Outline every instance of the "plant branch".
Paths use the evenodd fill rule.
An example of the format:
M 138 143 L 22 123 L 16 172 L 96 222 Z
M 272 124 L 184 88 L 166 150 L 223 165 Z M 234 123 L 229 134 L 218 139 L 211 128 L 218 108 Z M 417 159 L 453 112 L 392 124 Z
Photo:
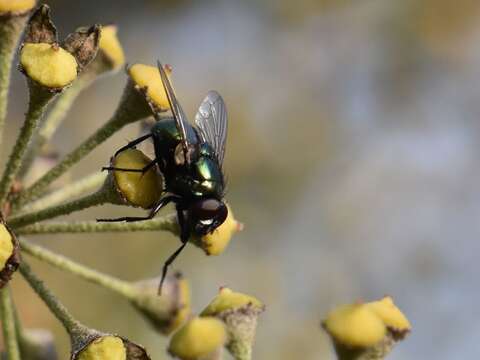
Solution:
M 67 271 L 88 281 L 104 287 L 113 291 L 125 297 L 130 300 L 134 300 L 134 294 L 135 294 L 133 286 L 129 283 L 108 275 L 104 274 L 68 259 L 68 258 L 48 250 L 40 246 L 33 244 L 23 239 L 21 241 L 21 247 L 24 252 L 59 269 Z
M 24 226 L 42 221 L 64 215 L 67 215 L 73 212 L 82 210 L 91 207 L 101 205 L 108 202 L 115 202 L 117 194 L 106 186 L 103 186 L 99 191 L 67 203 L 54 206 L 41 210 L 23 215 L 18 216 L 8 220 L 8 224 L 13 228 L 19 228 Z
M 93 78 L 82 73 L 73 83 L 70 87 L 60 94 L 58 98 L 52 106 L 39 128 L 37 132 L 33 138 L 25 156 L 25 160 L 19 172 L 19 177 L 23 178 L 28 173 L 35 158 L 45 144 L 49 141 L 68 112 L 81 91 L 93 82 Z
M 7 111 L 8 97 L 8 91 L 10 83 L 11 69 L 12 62 L 20 36 L 26 22 L 27 16 L 2 16 L 0 19 L 0 144 L 2 140 L 3 130 Z
M 29 188 L 23 191 L 13 200 L 12 205 L 15 210 L 27 202 L 37 198 L 46 190 L 51 183 L 62 175 L 99 145 L 124 126 L 129 123 L 133 122 L 150 115 L 151 111 L 147 104 L 144 96 L 135 88 L 133 84 L 129 83 L 126 88 L 120 104 L 111 119 L 74 150 L 64 157 L 64 159 L 50 170 Z
M 107 173 L 103 172 L 96 172 L 77 181 L 67 185 L 47 195 L 28 205 L 28 212 L 38 211 L 61 203 L 66 200 L 71 199 L 90 191 L 98 189 L 106 179 Z
M 48 307 L 57 319 L 61 322 L 68 333 L 71 334 L 74 332 L 81 332 L 85 327 L 77 320 L 73 317 L 65 307 L 44 284 L 33 272 L 30 267 L 26 262 L 21 262 L 19 269 L 21 273 L 33 289 Z
M 91 233 L 114 232 L 154 231 L 168 231 L 178 235 L 178 226 L 176 216 L 172 214 L 167 216 L 144 221 L 125 223 L 127 222 L 120 222 L 116 223 L 112 222 L 97 222 L 93 221 L 71 222 L 52 222 L 43 224 L 39 223 L 34 224 L 23 227 L 15 231 L 18 235 L 70 233 Z
M 50 91 L 39 86 L 28 80 L 30 91 L 30 98 L 28 110 L 26 114 L 25 121 L 9 158 L 2 178 L 0 182 L 0 204 L 4 203 L 9 193 L 11 187 L 17 175 L 23 160 L 28 145 L 38 125 L 39 120 L 43 114 L 46 107 L 55 94 Z
M 0 298 L 1 316 L 4 342 L 7 354 L 7 360 L 21 360 L 19 346 L 15 324 L 15 317 L 14 310 L 9 287 L 8 286 L 0 290 Z

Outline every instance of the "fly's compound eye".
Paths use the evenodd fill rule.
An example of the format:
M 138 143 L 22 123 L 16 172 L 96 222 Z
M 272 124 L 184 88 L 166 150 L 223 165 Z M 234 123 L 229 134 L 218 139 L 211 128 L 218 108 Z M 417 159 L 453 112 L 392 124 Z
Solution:
M 202 221 L 202 220 L 206 221 L 210 220 L 213 224 L 213 222 L 220 224 L 224 222 L 228 214 L 228 209 L 224 203 L 215 199 L 205 199 L 197 202 L 193 205 L 191 209 L 194 217 L 199 220 Z

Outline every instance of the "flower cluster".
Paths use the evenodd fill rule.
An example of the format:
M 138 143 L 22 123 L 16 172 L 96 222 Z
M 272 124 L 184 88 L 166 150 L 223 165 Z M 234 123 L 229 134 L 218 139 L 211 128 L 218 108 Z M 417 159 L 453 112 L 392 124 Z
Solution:
M 199 326 L 191 314 L 191 296 L 189 283 L 179 272 L 166 277 L 162 295 L 158 295 L 159 278 L 125 281 L 100 272 L 31 242 L 24 237 L 36 234 L 149 231 L 166 231 L 178 234 L 177 216 L 169 215 L 138 223 L 65 222 L 45 221 L 104 203 L 151 209 L 164 192 L 162 176 L 155 167 L 143 173 L 115 171 L 103 172 L 99 170 L 81 180 L 54 188 L 52 184 L 104 141 L 125 126 L 170 109 L 157 67 L 137 63 L 126 68 L 127 79 L 122 97 L 111 117 L 88 138 L 66 155 L 56 160 L 51 168 L 30 181 L 32 173 L 45 152 L 45 148 L 79 94 L 103 76 L 116 73 L 125 64 L 125 56 L 114 25 L 97 25 L 80 28 L 60 41 L 47 5 L 37 7 L 34 0 L 0 1 L 0 134 L 6 117 L 6 108 L 11 66 L 15 51 L 19 51 L 19 70 L 25 75 L 29 92 L 29 103 L 24 122 L 0 180 L 0 305 L 5 343 L 5 355 L 8 360 L 57 359 L 51 335 L 47 330 L 33 331 L 22 327 L 14 306 L 14 298 L 10 292 L 9 283 L 17 269 L 64 327 L 71 339 L 71 359 L 87 360 L 100 359 L 151 359 L 145 349 L 120 335 L 101 332 L 84 325 L 71 314 L 24 259 L 30 256 L 110 290 L 122 297 L 164 337 L 183 327 L 172 339 L 169 351 L 174 357 L 194 359 L 220 353 L 224 344 L 236 359 L 250 359 L 253 336 L 246 340 L 238 336 L 226 317 L 202 316 Z M 243 227 L 230 213 L 226 222 L 212 233 L 202 237 L 195 237 L 190 240 L 208 255 L 219 255 L 224 251 L 232 236 Z M 141 169 L 152 160 L 137 149 L 130 149 L 110 158 L 112 168 Z M 164 69 L 170 77 L 173 70 L 169 66 Z M 242 354 L 233 344 L 241 342 Z M 202 326 L 204 320 L 215 325 Z

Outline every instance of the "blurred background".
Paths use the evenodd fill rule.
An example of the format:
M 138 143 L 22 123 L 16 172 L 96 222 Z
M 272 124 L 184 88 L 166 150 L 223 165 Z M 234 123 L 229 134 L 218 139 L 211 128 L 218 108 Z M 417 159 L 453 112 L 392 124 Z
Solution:
M 245 223 L 245 230 L 234 238 L 226 252 L 218 257 L 206 257 L 200 249 L 190 246 L 174 264 L 192 282 L 194 310 L 201 311 L 222 284 L 256 296 L 267 304 L 267 311 L 261 316 L 254 359 L 335 359 L 328 339 L 318 323 L 334 305 L 392 295 L 412 322 L 413 332 L 393 353 L 389 359 L 468 359 L 480 354 L 478 317 L 480 296 L 478 284 L 480 243 L 479 136 L 480 2 L 471 0 L 351 0 L 145 1 L 108 0 L 46 1 L 52 8 L 53 17 L 62 37 L 80 26 L 96 23 L 117 23 L 129 64 L 139 62 L 155 65 L 156 59 L 173 65 L 176 90 L 186 111 L 192 117 L 209 88 L 219 90 L 228 105 L 230 124 L 225 168 L 228 175 L 228 197 L 237 218 Z M 166 233 L 139 233 L 36 237 L 36 241 L 102 271 L 130 280 L 157 276 L 165 259 L 178 246 L 178 240 Z M 33 261 L 38 272 L 81 321 L 101 330 L 119 333 L 147 346 L 154 359 L 164 359 L 166 340 L 151 329 L 124 300 L 103 289 Z M 80 97 L 52 143 L 62 154 L 71 150 L 111 116 L 127 79 L 123 72 L 98 82 Z M 61 358 L 68 356 L 68 339 L 57 322 L 22 280 L 14 282 L 14 294 L 26 325 L 54 329 Z M 131 124 L 96 150 L 72 170 L 70 177 L 75 180 L 100 169 L 118 147 L 139 134 L 139 127 Z M 26 110 L 26 86 L 19 72 L 15 73 L 10 105 L 8 139 L 12 145 Z M 131 209 L 107 206 L 85 211 L 69 218 L 88 219 L 131 213 Z

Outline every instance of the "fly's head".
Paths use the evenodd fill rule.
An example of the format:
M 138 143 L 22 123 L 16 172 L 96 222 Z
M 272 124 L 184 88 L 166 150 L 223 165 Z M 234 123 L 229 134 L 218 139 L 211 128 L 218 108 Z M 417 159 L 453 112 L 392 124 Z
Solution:
M 205 198 L 194 202 L 190 208 L 190 212 L 192 220 L 193 229 L 194 233 L 200 236 L 206 235 L 212 232 L 226 220 L 228 213 L 228 209 L 224 202 L 221 201 L 214 198 Z

